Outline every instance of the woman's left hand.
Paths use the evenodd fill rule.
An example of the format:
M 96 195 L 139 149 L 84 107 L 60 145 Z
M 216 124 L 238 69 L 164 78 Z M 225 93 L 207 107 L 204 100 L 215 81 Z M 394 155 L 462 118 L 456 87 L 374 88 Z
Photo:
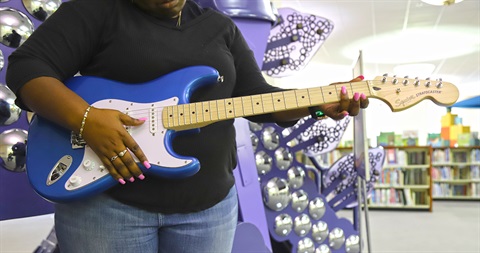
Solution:
M 357 116 L 360 110 L 368 107 L 369 101 L 365 94 L 356 92 L 350 100 L 348 92 L 345 86 L 342 86 L 340 97 L 340 101 L 336 103 L 326 104 L 319 106 L 320 110 L 327 116 L 335 120 L 340 120 L 347 116 Z M 351 82 L 359 82 L 363 80 L 363 76 L 360 76 L 350 81 Z M 346 82 L 341 82 L 337 83 L 330 84 L 335 85 L 341 84 Z

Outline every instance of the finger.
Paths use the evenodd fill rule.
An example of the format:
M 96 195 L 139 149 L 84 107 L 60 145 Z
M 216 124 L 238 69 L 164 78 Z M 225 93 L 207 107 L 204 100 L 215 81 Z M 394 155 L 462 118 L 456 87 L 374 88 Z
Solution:
M 142 181 L 145 177 L 135 161 L 132 156 L 130 152 L 128 152 L 128 149 L 123 150 L 120 154 L 119 152 L 119 157 L 122 161 L 124 165 L 130 173 L 134 175 L 135 176 L 127 179 L 131 182 L 134 182 L 134 177 L 138 177 Z
M 357 116 L 360 110 L 360 97 L 361 95 L 357 92 L 355 92 L 353 98 L 350 103 L 349 114 L 352 116 Z
M 338 111 L 339 113 L 345 111 L 347 111 L 349 108 L 350 101 L 348 95 L 346 86 L 342 86 L 341 89 L 340 99 L 339 104 Z
M 116 155 L 109 158 L 105 158 L 107 157 L 102 158 L 101 160 L 105 167 L 109 172 L 110 175 L 117 181 L 122 185 L 126 183 L 125 179 L 124 178 L 114 166 L 111 160 L 115 160 L 119 158 L 118 157 L 114 159 L 113 159 Z
M 366 96 L 366 95 L 362 93 L 360 97 L 360 107 L 363 108 L 367 108 L 369 104 L 369 100 Z
M 151 166 L 145 154 L 133 138 L 128 138 L 125 140 L 125 144 L 128 148 L 143 165 L 146 169 L 149 169 Z M 137 168 L 139 167 L 136 164 Z
M 115 159 L 111 160 L 111 164 L 113 165 L 114 169 L 122 178 L 127 180 L 131 182 L 133 182 L 134 179 L 132 178 L 134 177 L 133 173 L 131 173 L 129 169 L 125 164 L 121 158 L 117 154 L 114 156 L 111 157 L 116 157 Z
M 133 118 L 125 114 L 121 114 L 120 119 L 123 125 L 130 126 L 137 126 L 143 124 L 146 120 L 148 118 L 138 118 L 140 119 Z
M 359 82 L 364 80 L 364 76 L 361 75 L 351 80 L 350 82 Z

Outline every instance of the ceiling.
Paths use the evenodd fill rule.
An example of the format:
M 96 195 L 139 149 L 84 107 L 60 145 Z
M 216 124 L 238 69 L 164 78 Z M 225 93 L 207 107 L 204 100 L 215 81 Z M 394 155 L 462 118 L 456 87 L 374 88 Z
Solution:
M 417 76 L 421 79 L 429 78 L 441 78 L 445 81 L 455 84 L 460 90 L 460 100 L 480 95 L 480 0 L 468 0 L 449 6 L 435 6 L 424 3 L 419 0 L 271 0 L 276 8 L 292 8 L 299 12 L 312 14 L 326 18 L 332 21 L 334 25 L 333 31 L 306 67 L 293 77 L 284 79 L 284 84 L 293 80 L 320 79 L 324 77 L 326 81 L 345 81 L 342 69 L 351 70 L 353 62 L 358 56 L 358 51 L 362 51 L 364 66 L 364 74 L 367 80 L 386 73 L 390 75 L 396 74 L 400 76 L 408 75 L 412 78 Z M 401 70 L 399 66 L 407 64 L 429 64 L 430 70 L 420 71 L 420 68 L 410 69 L 411 73 Z M 322 73 L 321 69 L 327 70 Z

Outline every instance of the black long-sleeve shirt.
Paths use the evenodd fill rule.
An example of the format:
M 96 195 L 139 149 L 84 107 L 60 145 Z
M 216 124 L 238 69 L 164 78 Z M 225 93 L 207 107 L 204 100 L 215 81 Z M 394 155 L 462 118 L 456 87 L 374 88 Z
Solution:
M 79 72 L 83 75 L 97 76 L 126 83 L 139 83 L 148 81 L 178 69 L 195 65 L 207 65 L 216 68 L 224 78 L 223 84 L 200 89 L 190 98 L 191 102 L 217 99 L 271 92 L 280 90 L 267 84 L 256 64 L 253 54 L 236 26 L 231 19 L 211 9 L 202 9 L 194 1 L 188 0 L 182 14 L 181 27 L 176 26 L 177 20 L 161 20 L 145 13 L 132 4 L 130 0 L 77 0 L 65 3 L 37 29 L 23 45 L 10 55 L 7 76 L 7 84 L 16 93 L 25 83 L 34 78 L 42 76 L 54 77 L 63 81 Z M 118 186 L 107 191 L 111 196 L 124 203 L 148 210 L 166 213 L 199 211 L 211 207 L 225 197 L 234 182 L 232 170 L 236 165 L 235 131 L 232 119 L 209 125 L 201 129 L 200 133 L 177 136 L 172 144 L 177 154 L 199 158 L 201 170 L 193 176 L 183 179 L 174 180 L 148 176 L 145 180 Z M 273 121 L 269 115 L 253 118 L 262 121 Z M 26 109 L 21 101 L 17 98 L 17 104 Z

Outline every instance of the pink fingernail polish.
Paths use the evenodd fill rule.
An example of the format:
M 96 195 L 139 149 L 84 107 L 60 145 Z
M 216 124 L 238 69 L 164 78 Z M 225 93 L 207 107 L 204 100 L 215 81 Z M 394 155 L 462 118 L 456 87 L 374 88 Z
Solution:
M 127 184 L 126 183 L 124 179 L 119 179 L 118 182 L 123 185 Z
M 137 177 L 141 180 L 144 180 L 145 178 L 146 177 L 142 174 Z
M 134 177 L 131 177 L 129 180 L 130 182 L 134 182 L 135 181 Z
M 347 94 L 347 90 L 345 86 L 342 86 L 341 89 L 341 93 L 343 94 Z
M 344 112 L 344 116 L 349 116 L 349 113 L 348 112 Z
M 149 118 L 146 117 L 141 117 L 143 118 L 138 118 L 138 120 L 145 121 Z
M 150 163 L 148 161 L 144 161 L 143 164 L 144 165 L 146 169 L 150 169 L 151 167 Z
M 362 80 L 364 80 L 364 76 L 363 75 L 359 75 L 361 76 L 356 77 Z
M 360 97 L 360 94 L 357 92 L 355 92 L 353 99 L 356 101 L 358 101 Z
M 361 97 L 362 99 L 366 99 L 366 95 L 363 93 L 362 92 Z

